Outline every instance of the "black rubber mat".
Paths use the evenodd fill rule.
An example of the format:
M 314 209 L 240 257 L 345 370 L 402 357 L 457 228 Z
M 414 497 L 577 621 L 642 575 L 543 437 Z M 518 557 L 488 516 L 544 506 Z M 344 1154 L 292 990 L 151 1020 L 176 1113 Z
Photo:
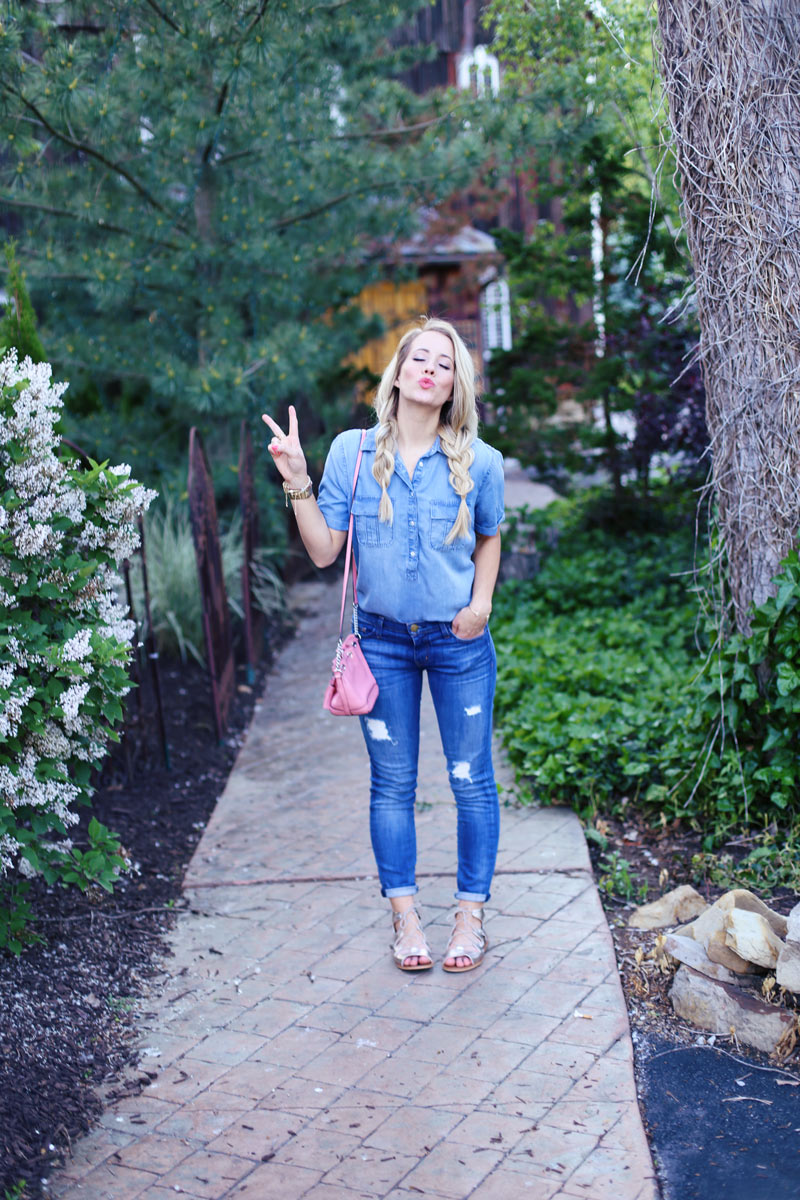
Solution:
M 665 1200 L 787 1200 L 800 1196 L 800 1084 L 793 1074 L 738 1058 L 715 1046 L 675 1047 L 654 1039 L 640 1059 L 640 1076 L 643 1087 L 642 1109 L 651 1137 L 651 1144 Z

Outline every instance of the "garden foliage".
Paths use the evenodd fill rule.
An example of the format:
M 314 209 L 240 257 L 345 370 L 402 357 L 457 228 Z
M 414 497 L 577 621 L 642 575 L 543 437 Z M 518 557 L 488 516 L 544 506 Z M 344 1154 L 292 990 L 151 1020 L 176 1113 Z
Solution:
M 504 60 L 505 84 L 526 110 L 531 197 L 539 221 L 523 236 L 508 230 L 498 231 L 512 297 L 513 347 L 493 353 L 490 365 L 492 441 L 567 488 L 570 472 L 606 469 L 621 494 L 623 481 L 635 479 L 646 494 L 653 460 L 680 457 L 684 464 L 695 462 L 706 447 L 703 386 L 693 354 L 698 334 L 691 310 L 683 301 L 690 265 L 680 236 L 675 191 L 660 172 L 650 15 L 641 0 L 624 0 L 612 6 L 565 0 L 555 8 L 545 0 L 494 0 L 488 11 L 495 21 L 495 47 Z M 563 401 L 572 401 L 569 419 L 564 418 Z
M 706 833 L 709 850 L 735 829 L 791 825 L 793 799 L 800 785 L 800 764 L 795 750 L 800 732 L 800 557 L 792 550 L 776 582 L 777 594 L 752 614 L 752 634 L 746 638 L 699 611 L 698 592 L 704 594 L 707 576 L 693 571 L 694 549 L 693 496 L 658 489 L 653 507 L 634 510 L 639 527 L 595 525 L 593 515 L 619 512 L 594 496 L 555 504 L 543 514 L 531 515 L 542 565 L 534 580 L 508 582 L 499 589 L 493 619 L 498 651 L 497 714 L 512 763 L 537 802 L 571 804 L 586 815 L 637 804 L 654 819 L 690 821 Z
M 541 567 L 534 580 L 508 582 L 499 589 L 492 617 L 498 650 L 497 712 L 511 761 L 529 784 L 536 801 L 608 808 L 625 796 L 639 798 L 653 778 L 660 781 L 658 753 L 677 709 L 686 709 L 693 662 L 692 639 L 697 604 L 677 573 L 691 564 L 691 530 L 683 527 L 624 531 L 585 527 L 586 502 L 560 502 L 541 514 L 534 514 Z
M 0 944 L 19 950 L 19 900 L 26 878 L 41 872 L 47 880 L 110 888 L 125 863 L 116 839 L 95 820 L 88 826 L 89 849 L 73 847 L 67 832 L 78 822 L 77 806 L 88 801 L 92 791 L 92 770 L 101 763 L 122 715 L 122 699 L 129 689 L 128 671 L 133 625 L 117 601 L 115 568 L 138 546 L 137 520 L 156 495 L 131 479 L 128 465 L 80 467 L 59 457 L 59 436 L 55 431 L 66 383 L 53 384 L 49 363 L 20 362 L 12 350 L 0 361 L 0 884 L 8 902 L 0 907 Z
M 167 497 L 164 503 L 154 505 L 145 518 L 145 537 L 152 626 L 159 652 L 185 661 L 190 657 L 204 665 L 205 659 L 202 601 L 199 584 L 196 555 L 188 505 Z M 242 588 L 241 575 L 244 551 L 241 518 L 236 512 L 229 523 L 220 530 L 220 547 L 225 588 L 235 637 L 240 633 L 243 611 L 240 602 Z M 255 606 L 270 619 L 278 620 L 285 610 L 285 588 L 275 568 L 276 553 L 265 547 L 258 547 L 251 568 L 251 588 Z M 132 572 L 133 605 L 137 614 L 145 611 L 141 573 Z
M 118 447 L 151 455 L 166 472 L 191 423 L 210 433 L 228 418 L 258 417 L 265 406 L 299 405 L 307 443 L 330 418 L 332 379 L 342 385 L 342 362 L 380 329 L 353 302 L 417 225 L 419 211 L 469 184 L 489 154 L 506 153 L 497 113 L 465 92 L 417 96 L 400 83 L 402 72 L 435 49 L 401 44 L 423 0 L 363 0 L 359 3 L 218 4 L 217 0 L 179 0 L 167 6 L 138 0 L 42 5 L 9 0 L 0 23 L 0 113 L 4 152 L 0 162 L 0 201 L 14 230 L 50 356 L 80 393 L 80 421 L 69 435 L 94 454 L 93 430 L 107 411 L 116 413 Z

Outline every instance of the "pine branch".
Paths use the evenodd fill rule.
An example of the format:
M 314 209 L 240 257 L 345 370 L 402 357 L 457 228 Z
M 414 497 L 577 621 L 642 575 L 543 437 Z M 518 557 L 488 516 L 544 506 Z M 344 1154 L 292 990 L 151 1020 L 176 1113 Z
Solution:
M 375 194 L 383 191 L 425 184 L 429 182 L 428 177 L 424 176 L 417 179 L 410 178 L 391 182 L 383 182 L 377 186 L 372 183 L 346 191 L 316 207 L 305 212 L 289 217 L 284 217 L 267 227 L 269 231 L 286 228 L 292 225 L 312 219 L 336 207 L 347 200 L 369 192 Z
M 358 133 L 337 135 L 333 137 L 298 139 L 292 143 L 296 146 L 315 145 L 322 143 L 349 142 L 363 140 L 379 140 L 383 138 L 400 138 L 434 126 L 446 121 L 452 116 L 454 112 L 449 112 L 444 115 L 411 125 L 386 128 Z M 275 154 L 271 147 L 264 150 L 247 149 L 223 156 L 218 160 L 219 166 L 246 158 L 257 159 Z
M 268 6 L 269 0 L 261 0 L 258 10 L 250 24 L 246 27 L 241 40 L 244 41 L 262 18 Z
M 146 3 L 176 32 L 183 37 L 187 36 L 185 32 L 179 26 L 154 0 L 146 0 Z
M 139 194 L 160 212 L 165 212 L 164 206 L 124 167 L 112 161 L 94 148 L 56 128 L 45 116 L 32 101 L 5 81 L 2 86 L 7 93 L 17 98 L 29 111 L 33 113 L 42 126 L 54 137 L 78 151 L 97 160 L 110 170 L 124 177 Z
M 89 222 L 84 214 L 63 208 L 59 208 L 38 202 L 21 200 L 5 194 L 0 194 L 0 204 L 5 204 L 13 207 L 37 211 L 54 216 L 68 218 L 86 227 L 90 226 L 100 232 L 106 232 L 118 234 L 133 239 L 137 239 L 148 243 L 153 246 L 160 246 L 173 251 L 178 252 L 181 248 L 178 244 L 153 238 L 141 233 L 107 222 L 103 219 L 99 219 L 95 222 Z

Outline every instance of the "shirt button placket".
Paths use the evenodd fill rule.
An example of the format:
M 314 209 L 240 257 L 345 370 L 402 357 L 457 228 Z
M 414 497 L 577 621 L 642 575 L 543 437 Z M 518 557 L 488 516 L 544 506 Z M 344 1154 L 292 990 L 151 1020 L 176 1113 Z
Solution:
M 416 578 L 417 573 L 419 541 L 418 535 L 417 500 L 416 491 L 412 488 L 409 496 L 408 519 L 408 535 L 409 557 L 407 565 L 407 577 Z

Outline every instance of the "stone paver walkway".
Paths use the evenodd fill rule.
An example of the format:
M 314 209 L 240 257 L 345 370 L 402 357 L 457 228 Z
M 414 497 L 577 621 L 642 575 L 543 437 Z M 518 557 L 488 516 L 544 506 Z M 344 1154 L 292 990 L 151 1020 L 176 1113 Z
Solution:
M 487 924 L 492 946 L 481 970 L 454 976 L 440 970 L 454 891 L 455 815 L 432 707 L 424 707 L 418 818 L 420 902 L 438 965 L 426 973 L 402 973 L 390 962 L 387 908 L 379 896 L 369 844 L 367 761 L 357 721 L 330 717 L 320 706 L 338 618 L 338 589 L 314 582 L 294 592 L 309 614 L 282 653 L 223 795 L 193 858 L 185 886 L 191 907 L 179 916 L 163 991 L 143 1004 L 142 1066 L 156 1076 L 149 1088 L 108 1108 L 98 1128 L 74 1148 L 74 1158 L 50 1182 L 49 1195 L 67 1200 L 241 1197 L 245 1200 L 416 1200 L 511 1200 L 529 1196 L 538 1200 L 655 1200 L 658 1193 L 635 1096 L 628 1024 L 612 946 L 577 819 L 569 810 L 503 808 L 500 859 Z

